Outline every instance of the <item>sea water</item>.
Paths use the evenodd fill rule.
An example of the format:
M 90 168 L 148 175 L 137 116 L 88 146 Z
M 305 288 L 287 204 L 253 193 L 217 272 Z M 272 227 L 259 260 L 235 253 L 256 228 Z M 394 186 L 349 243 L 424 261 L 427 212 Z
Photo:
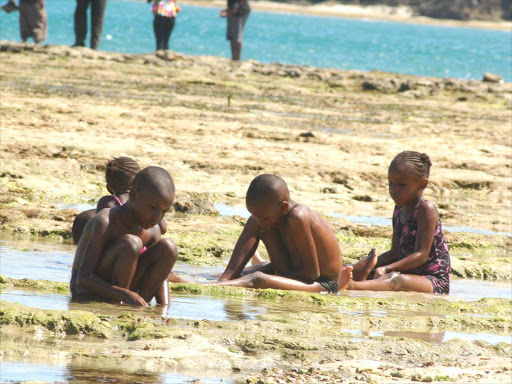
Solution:
M 253 11 L 250 16 L 244 32 L 243 58 L 258 61 L 360 70 L 377 70 L 427 76 L 481 79 L 483 72 L 497 73 L 507 81 L 512 81 L 512 32 L 489 30 L 350 19 Z M 150 7 L 145 1 L 108 0 L 100 49 L 126 53 L 146 53 L 154 50 L 155 44 Z M 230 57 L 229 45 L 225 38 L 226 21 L 218 16 L 220 9 L 183 5 L 171 38 L 171 49 L 185 54 Z M 73 19 L 75 0 L 47 0 L 49 31 L 47 43 L 69 45 L 74 44 Z M 0 12 L 0 39 L 20 41 L 18 27 L 19 12 L 8 14 Z

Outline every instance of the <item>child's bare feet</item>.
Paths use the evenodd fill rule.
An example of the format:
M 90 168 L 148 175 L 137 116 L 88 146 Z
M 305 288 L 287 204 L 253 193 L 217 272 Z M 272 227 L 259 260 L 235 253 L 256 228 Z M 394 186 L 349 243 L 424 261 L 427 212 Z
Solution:
M 376 249 L 372 248 L 368 256 L 364 259 L 359 261 L 353 267 L 353 281 L 364 281 L 372 270 L 373 270 L 377 262 L 377 258 Z
M 179 276 L 172 272 L 168 275 L 168 281 L 172 283 L 191 283 L 191 281 L 185 279 Z
M 338 290 L 342 290 L 346 288 L 352 280 L 353 276 L 352 275 L 353 267 L 351 266 L 345 266 L 342 270 L 341 277 L 341 281 Z

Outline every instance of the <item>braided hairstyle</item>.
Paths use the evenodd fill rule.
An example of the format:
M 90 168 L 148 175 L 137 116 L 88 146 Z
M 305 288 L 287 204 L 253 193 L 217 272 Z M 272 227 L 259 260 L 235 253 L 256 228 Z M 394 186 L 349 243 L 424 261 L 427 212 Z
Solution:
M 135 177 L 140 171 L 140 166 L 136 161 L 128 157 L 121 157 L 117 158 L 113 158 L 106 163 L 105 174 L 108 190 L 111 194 L 128 192 Z
M 412 169 L 416 174 L 419 178 L 429 178 L 430 167 L 433 166 L 429 157 L 426 153 L 421 153 L 414 151 L 403 151 L 396 156 L 392 161 L 389 168 L 395 167 L 406 164 L 411 166 Z

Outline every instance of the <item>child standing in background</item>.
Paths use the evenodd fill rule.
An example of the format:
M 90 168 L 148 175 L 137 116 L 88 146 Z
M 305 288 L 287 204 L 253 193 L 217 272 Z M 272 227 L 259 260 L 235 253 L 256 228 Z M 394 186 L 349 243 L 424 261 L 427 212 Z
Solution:
M 156 50 L 169 50 L 169 40 L 173 29 L 175 25 L 175 21 L 177 14 L 182 10 L 177 4 L 175 0 L 148 0 L 148 2 L 153 2 L 152 11 L 154 15 L 154 20 L 153 24 L 156 41 Z
M 1 8 L 8 13 L 18 10 L 20 12 L 19 17 L 20 36 L 22 41 L 26 42 L 31 36 L 36 44 L 37 44 L 47 39 L 47 13 L 45 7 L 45 0 L 19 0 L 19 6 L 16 5 L 14 0 L 10 0 Z

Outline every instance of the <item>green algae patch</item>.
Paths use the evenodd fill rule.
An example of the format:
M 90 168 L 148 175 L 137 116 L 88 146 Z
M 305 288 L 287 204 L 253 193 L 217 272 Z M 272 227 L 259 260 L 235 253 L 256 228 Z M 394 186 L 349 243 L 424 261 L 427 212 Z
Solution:
M 407 332 L 413 334 L 421 333 L 428 334 L 446 331 L 459 332 L 463 330 L 468 333 L 481 332 L 491 332 L 504 335 L 510 328 L 510 322 L 506 318 L 498 317 L 488 317 L 465 315 L 441 316 L 434 314 L 421 314 L 412 312 L 408 314 L 394 314 L 375 316 L 371 314 L 363 315 L 354 315 L 350 313 L 341 313 L 333 311 L 318 313 L 311 312 L 291 313 L 276 313 L 259 315 L 258 319 L 266 323 L 281 324 L 288 326 L 290 330 L 294 329 L 297 333 L 306 323 L 308 332 L 319 331 L 333 327 L 339 330 L 359 330 L 387 332 Z
M 118 316 L 119 325 L 116 327 L 123 332 L 128 341 L 132 341 L 142 339 L 159 339 L 172 336 L 174 331 L 171 328 L 155 324 L 155 320 L 145 317 L 134 317 L 130 314 L 126 315 Z
M 0 275 L 0 289 L 6 289 L 19 288 L 46 292 L 69 293 L 69 284 L 59 282 L 44 280 L 18 279 L 9 278 L 4 276 Z
M 102 338 L 108 338 L 111 333 L 111 327 L 109 327 L 109 321 L 94 314 L 83 311 L 62 311 L 35 309 L 19 304 L 2 301 L 0 303 L 0 324 L 5 325 L 14 325 L 22 327 L 39 326 L 58 334 L 75 335 L 89 335 Z
M 36 309 L 19 304 L 0 301 L 0 325 L 11 325 L 32 330 L 36 327 L 40 327 L 59 335 L 68 335 L 91 336 L 99 338 L 111 338 L 115 336 L 125 337 L 128 341 L 143 339 L 159 339 L 172 336 L 174 331 L 163 319 L 138 316 L 134 316 L 129 313 L 118 316 L 97 315 L 89 312 L 73 310 L 63 311 Z M 175 324 L 169 320 L 168 324 Z

